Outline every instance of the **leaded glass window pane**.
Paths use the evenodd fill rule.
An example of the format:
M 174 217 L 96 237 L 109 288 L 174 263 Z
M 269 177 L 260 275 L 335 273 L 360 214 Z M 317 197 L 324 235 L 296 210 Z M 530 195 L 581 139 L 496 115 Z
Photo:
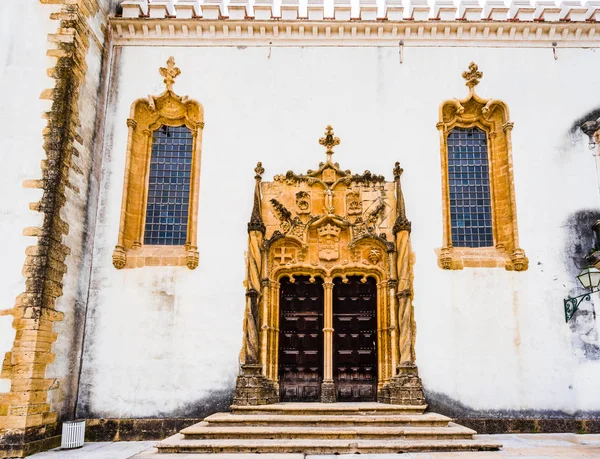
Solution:
M 153 137 L 148 194 L 144 236 L 144 244 L 153 245 L 185 245 L 187 237 L 187 228 L 189 205 L 192 158 L 192 132 L 185 126 L 170 127 L 166 125 L 153 132 Z
M 450 205 L 451 233 L 453 246 L 460 247 L 486 247 L 493 246 L 492 217 L 490 191 L 489 168 L 486 133 L 478 128 L 455 128 L 448 134 L 448 173 L 450 193 Z

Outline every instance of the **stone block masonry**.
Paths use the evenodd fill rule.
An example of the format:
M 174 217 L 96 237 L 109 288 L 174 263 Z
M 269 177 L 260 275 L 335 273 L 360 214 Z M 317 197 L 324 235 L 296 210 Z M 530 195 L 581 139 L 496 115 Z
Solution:
M 67 222 L 67 216 L 78 216 L 85 212 L 87 196 L 84 189 L 92 162 L 88 150 L 92 142 L 82 126 L 80 114 L 81 95 L 85 90 L 88 67 L 87 61 L 91 39 L 102 54 L 102 47 L 90 26 L 90 21 L 100 10 L 101 2 L 96 0 L 41 0 L 37 8 L 46 9 L 44 4 L 61 5 L 47 12 L 51 20 L 56 21 L 56 33 L 49 35 L 46 55 L 56 64 L 45 71 L 56 83 L 41 93 L 40 99 L 50 101 L 51 109 L 43 115 L 47 123 L 42 133 L 45 158 L 41 164 L 41 178 L 24 182 L 23 187 L 42 189 L 42 199 L 30 204 L 30 209 L 43 215 L 41 226 L 24 228 L 23 235 L 37 238 L 36 243 L 26 249 L 26 257 L 22 272 L 25 279 L 25 291 L 18 296 L 11 312 L 16 333 L 12 348 L 4 357 L 0 376 L 10 381 L 10 392 L 0 394 L 0 457 L 20 457 L 57 445 L 60 441 L 59 413 L 52 405 L 50 391 L 60 388 L 63 378 L 47 376 L 47 370 L 56 358 L 54 347 L 59 335 L 54 329 L 56 324 L 65 318 L 65 308 L 57 309 L 57 301 L 63 294 L 64 278 L 69 266 L 78 266 L 81 261 L 79 244 L 84 238 L 83 224 L 76 218 Z M 76 259 L 69 261 L 73 249 L 77 250 Z

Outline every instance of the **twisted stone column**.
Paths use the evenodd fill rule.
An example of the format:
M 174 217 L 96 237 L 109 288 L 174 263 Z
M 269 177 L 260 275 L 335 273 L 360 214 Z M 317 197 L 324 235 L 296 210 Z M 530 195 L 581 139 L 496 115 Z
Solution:
M 424 405 L 425 401 L 422 386 L 415 363 L 415 331 L 414 312 L 412 302 L 412 266 L 411 261 L 412 253 L 410 241 L 411 223 L 406 217 L 404 200 L 400 182 L 400 177 L 403 171 L 397 162 L 394 169 L 396 189 L 396 221 L 392 230 L 395 236 L 397 255 L 396 259 L 397 279 L 397 291 L 396 296 L 397 302 L 399 337 L 399 362 L 397 372 L 389 386 L 389 402 L 393 404 L 412 405 Z
M 261 250 L 263 239 L 262 233 L 257 231 L 253 231 L 249 233 L 249 245 L 247 265 L 247 283 L 246 304 L 244 320 L 244 340 L 240 360 L 241 364 L 257 364 L 259 361 L 259 322 L 258 305 L 261 289 L 261 280 L 262 256 Z
M 265 370 L 260 362 L 260 345 L 259 334 L 260 326 L 259 301 L 262 295 L 262 287 L 261 283 L 263 262 L 264 258 L 263 249 L 265 226 L 262 220 L 261 209 L 261 197 L 260 188 L 261 176 L 264 170 L 259 162 L 256 168 L 254 200 L 253 208 L 248 228 L 248 249 L 246 279 L 247 288 L 243 327 L 243 343 L 239 358 L 241 367 L 237 379 L 233 405 L 256 405 L 274 403 L 278 402 L 279 398 L 277 385 L 264 376 Z
M 398 324 L 400 332 L 399 343 L 400 363 L 414 363 L 415 359 L 414 344 L 414 316 L 411 298 L 412 298 L 411 283 L 411 268 L 410 264 L 411 252 L 410 237 L 408 231 L 399 231 L 396 235 L 396 242 L 398 253 L 397 261 L 398 281 L 397 293 L 396 294 L 398 310 Z

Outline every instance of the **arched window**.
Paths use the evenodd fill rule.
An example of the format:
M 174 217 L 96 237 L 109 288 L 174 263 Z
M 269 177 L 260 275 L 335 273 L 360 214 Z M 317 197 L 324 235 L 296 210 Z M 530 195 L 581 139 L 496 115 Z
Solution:
M 449 269 L 461 269 L 465 267 L 503 267 L 509 270 L 521 271 L 528 269 L 528 260 L 518 243 L 516 204 L 513 181 L 511 132 L 514 124 L 509 121 L 508 107 L 502 101 L 481 98 L 473 90 L 483 75 L 473 62 L 464 74 L 470 94 L 463 100 L 451 99 L 442 103 L 440 107 L 438 128 L 440 133 L 440 148 L 442 171 L 442 188 L 444 225 L 443 236 L 444 245 L 437 251 L 440 268 Z
M 145 215 L 144 244 L 151 245 L 185 245 L 187 241 L 187 231 L 188 225 L 193 144 L 193 137 L 190 129 L 186 125 L 171 127 L 164 125 L 154 131 L 149 174 L 148 196 Z
M 477 127 L 465 128 L 454 127 L 448 136 L 447 143 L 450 216 L 451 224 L 451 238 L 453 247 L 493 247 L 491 193 L 490 186 L 488 153 L 486 132 Z
M 171 57 L 166 67 L 159 70 L 165 78 L 166 90 L 162 95 L 134 101 L 131 110 L 131 116 L 127 123 L 129 131 L 118 242 L 113 253 L 113 264 L 118 269 L 160 265 L 197 267 L 198 261 L 197 242 L 197 212 L 198 206 L 202 131 L 204 126 L 202 105 L 195 101 L 175 94 L 172 89 L 174 79 L 180 72 Z

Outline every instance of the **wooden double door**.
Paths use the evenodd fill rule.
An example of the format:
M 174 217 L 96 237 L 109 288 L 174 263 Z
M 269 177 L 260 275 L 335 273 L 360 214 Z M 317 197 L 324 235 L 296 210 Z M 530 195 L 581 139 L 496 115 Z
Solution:
M 369 278 L 364 282 L 362 276 L 348 276 L 345 284 L 341 278 L 336 278 L 326 288 L 332 288 L 332 295 L 325 295 L 323 279 L 316 279 L 311 283 L 308 276 L 295 276 L 293 283 L 287 278 L 282 278 L 280 286 L 279 363 L 280 396 L 282 401 L 309 402 L 320 401 L 322 382 L 334 382 L 337 401 L 375 401 L 377 384 L 377 291 L 375 279 Z M 332 328 L 324 329 L 324 323 L 332 323 Z M 330 369 L 324 364 L 332 361 Z

